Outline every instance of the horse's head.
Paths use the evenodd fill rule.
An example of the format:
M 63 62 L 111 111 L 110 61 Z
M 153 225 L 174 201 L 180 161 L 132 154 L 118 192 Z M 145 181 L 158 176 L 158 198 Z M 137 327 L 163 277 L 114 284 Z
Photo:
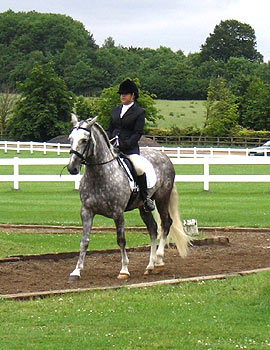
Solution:
M 85 120 L 79 122 L 76 116 L 72 114 L 71 118 L 73 125 L 73 129 L 69 136 L 69 140 L 71 144 L 70 157 L 69 163 L 67 167 L 68 171 L 72 174 L 78 174 L 80 171 L 81 165 L 87 163 L 87 158 L 93 153 L 94 147 L 94 141 L 91 137 L 91 129 L 96 121 L 97 117 L 83 121 Z

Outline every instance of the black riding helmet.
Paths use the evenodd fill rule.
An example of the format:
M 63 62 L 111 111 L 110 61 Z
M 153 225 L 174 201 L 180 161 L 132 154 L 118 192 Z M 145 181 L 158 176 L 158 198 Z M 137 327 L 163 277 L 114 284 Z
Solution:
M 128 79 L 127 79 L 121 83 L 119 87 L 118 93 L 121 94 L 126 94 L 130 93 L 132 94 L 134 93 L 136 101 L 138 99 L 139 95 L 138 89 L 135 83 L 132 81 Z

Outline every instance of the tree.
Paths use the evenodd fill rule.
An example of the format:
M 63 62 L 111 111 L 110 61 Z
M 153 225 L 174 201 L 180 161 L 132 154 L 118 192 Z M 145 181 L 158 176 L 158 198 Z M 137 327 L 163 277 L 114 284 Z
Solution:
M 84 120 L 92 117 L 98 115 L 98 109 L 97 98 L 87 98 L 81 95 L 81 96 L 76 97 L 74 101 L 74 112 L 79 118 L 84 119 Z
M 4 86 L 2 93 L 0 93 L 0 135 L 1 137 L 5 136 L 6 132 L 6 125 L 8 120 L 12 115 L 13 109 L 15 105 L 17 99 L 17 95 L 13 93 L 9 87 L 10 86 Z
M 36 63 L 42 64 L 40 65 L 46 64 L 50 61 L 49 57 L 45 57 L 42 52 L 38 51 L 32 51 L 32 52 L 26 55 L 25 56 L 15 67 L 11 72 L 10 70 L 9 79 L 9 84 L 16 86 L 16 82 L 23 82 L 29 75 L 35 64 Z
M 25 79 L 20 72 L 22 69 L 24 75 L 25 69 L 24 65 L 29 63 L 31 52 L 37 52 L 44 57 L 47 63 L 51 60 L 55 63 L 56 71 L 61 72 L 62 65 L 74 65 L 74 61 L 77 57 L 81 60 L 90 60 L 94 61 L 97 47 L 92 35 L 84 28 L 83 24 L 65 15 L 53 14 L 44 14 L 33 11 L 29 12 L 20 12 L 16 13 L 10 10 L 0 14 L 0 65 L 4 67 L 0 74 L 0 84 L 8 82 L 15 84 L 17 77 Z M 39 62 L 44 64 L 43 57 L 40 57 Z M 13 75 L 9 74 L 15 70 Z
M 109 37 L 105 39 L 103 44 L 102 47 L 108 49 L 110 49 L 115 47 L 115 43 L 114 39 L 110 36 Z
M 242 114 L 241 123 L 243 127 L 255 130 L 270 130 L 270 84 L 264 84 L 262 80 L 256 77 L 254 77 L 248 87 L 246 92 L 243 97 Z
M 256 38 L 254 29 L 250 25 L 240 22 L 236 20 L 227 20 L 225 21 L 221 21 L 220 24 L 215 26 L 213 34 L 208 37 L 205 42 L 201 47 L 201 57 L 204 62 L 211 59 L 217 60 L 221 60 L 227 62 L 230 57 L 242 57 L 252 62 L 255 61 L 263 62 L 263 57 L 256 49 Z
M 251 63 L 245 59 L 241 58 L 231 57 L 228 61 L 225 66 L 223 75 L 230 89 L 237 97 L 241 103 L 242 98 L 245 93 L 250 82 L 255 75 L 256 77 L 257 68 L 259 64 L 255 63 Z
M 203 131 L 203 134 L 211 136 L 226 136 L 231 135 L 238 124 L 239 115 L 238 110 L 238 105 L 236 102 L 236 98 L 226 86 L 226 81 L 222 78 L 218 78 L 216 79 L 211 79 L 210 84 L 208 90 L 208 95 L 206 103 L 206 108 L 207 112 L 205 124 Z
M 143 61 L 138 70 L 138 75 L 143 82 L 143 86 L 161 99 L 186 99 L 187 81 L 190 75 L 190 70 L 186 63 L 186 58 L 182 51 L 174 52 L 169 48 L 162 46 L 156 50 L 148 51 L 148 57 Z
M 163 99 L 206 99 L 208 86 L 211 78 L 224 77 L 230 89 L 238 98 L 243 96 L 251 79 L 255 76 L 259 77 L 264 83 L 270 83 L 270 63 L 261 63 L 263 57 L 256 51 L 256 40 L 254 31 L 249 25 L 233 20 L 224 21 L 215 27 L 214 31 L 206 40 L 200 52 L 194 53 L 187 56 L 180 50 L 176 52 L 166 47 L 160 47 L 156 49 L 116 46 L 113 37 L 106 38 L 101 48 L 96 45 L 92 35 L 84 28 L 83 24 L 65 15 L 51 14 L 44 14 L 33 11 L 16 13 L 10 10 L 0 14 L 0 85 L 7 84 L 15 90 L 16 83 L 25 81 L 37 61 L 41 66 L 53 61 L 56 74 L 64 80 L 69 90 L 78 95 L 91 96 L 99 96 L 103 89 L 118 84 L 128 76 L 133 79 L 139 78 L 142 89 Z
M 63 81 L 57 76 L 51 63 L 42 66 L 37 63 L 32 70 L 29 77 L 21 84 L 18 87 L 21 94 L 20 99 L 15 107 L 14 116 L 9 122 L 9 136 L 21 140 L 29 140 L 46 141 L 53 137 L 64 133 L 69 129 L 70 115 L 72 110 L 73 102 L 72 96 L 67 90 Z

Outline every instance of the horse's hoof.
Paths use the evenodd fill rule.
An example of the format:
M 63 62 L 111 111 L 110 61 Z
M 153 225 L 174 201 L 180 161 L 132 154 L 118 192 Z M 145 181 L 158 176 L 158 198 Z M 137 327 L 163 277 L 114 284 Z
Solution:
M 154 270 L 152 269 L 146 269 L 144 273 L 144 275 L 148 275 L 152 274 Z
M 120 280 L 126 280 L 131 276 L 129 274 L 125 273 L 120 273 L 117 278 Z
M 164 265 L 158 265 L 157 267 L 156 265 L 153 272 L 156 274 L 158 274 L 164 271 Z
M 80 276 L 74 275 L 70 275 L 68 282 L 70 283 L 77 282 L 80 280 Z

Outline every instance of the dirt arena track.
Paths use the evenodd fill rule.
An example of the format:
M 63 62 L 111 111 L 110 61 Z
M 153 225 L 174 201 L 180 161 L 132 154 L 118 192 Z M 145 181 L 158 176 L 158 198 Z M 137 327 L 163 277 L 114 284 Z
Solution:
M 199 241 L 201 245 L 194 245 L 185 259 L 180 258 L 175 249 L 166 249 L 165 256 L 165 269 L 161 274 L 143 275 L 149 256 L 149 247 L 142 247 L 129 250 L 128 254 L 130 261 L 129 270 L 131 275 L 128 281 L 120 281 L 116 278 L 121 266 L 120 250 L 89 251 L 85 263 L 85 268 L 82 272 L 81 281 L 73 283 L 68 283 L 69 274 L 75 267 L 79 253 L 50 254 L 42 256 L 27 256 L 0 260 L 0 292 L 2 296 L 13 294 L 34 292 L 57 291 L 83 288 L 106 287 L 120 287 L 124 285 L 192 277 L 223 274 L 270 267 L 270 231 L 263 231 L 250 232 L 237 230 L 236 232 L 226 232 L 221 239 L 217 239 L 220 233 L 212 233 L 207 236 L 215 238 L 204 241 Z

